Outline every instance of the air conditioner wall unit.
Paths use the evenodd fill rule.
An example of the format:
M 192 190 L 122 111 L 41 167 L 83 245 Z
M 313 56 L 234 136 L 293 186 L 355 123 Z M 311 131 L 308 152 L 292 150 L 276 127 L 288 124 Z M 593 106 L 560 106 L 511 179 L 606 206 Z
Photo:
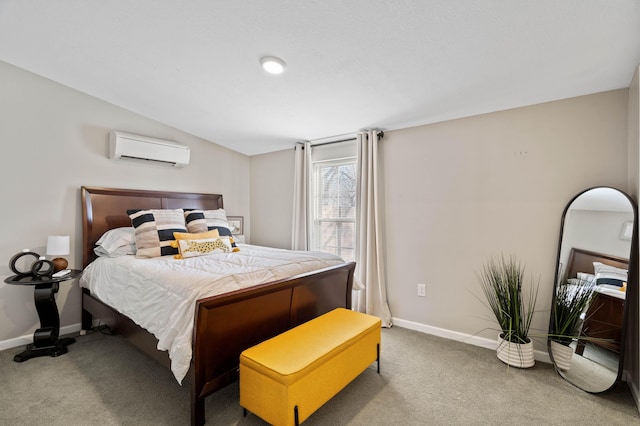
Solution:
M 190 148 L 185 145 L 170 141 L 138 135 L 117 131 L 111 131 L 109 138 L 109 157 L 112 159 L 141 160 L 178 167 L 183 167 L 189 164 L 190 156 Z

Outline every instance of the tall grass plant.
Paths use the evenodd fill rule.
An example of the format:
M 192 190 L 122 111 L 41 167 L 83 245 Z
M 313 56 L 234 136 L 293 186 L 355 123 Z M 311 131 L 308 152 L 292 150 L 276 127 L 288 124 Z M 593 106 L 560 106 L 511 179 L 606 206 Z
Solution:
M 534 285 L 532 279 L 532 287 L 526 298 L 523 294 L 523 287 L 525 267 L 511 255 L 507 258 L 503 257 L 489 259 L 483 266 L 480 276 L 480 283 L 488 305 L 497 320 L 504 340 L 514 343 L 524 344 L 530 342 L 529 332 L 535 309 L 539 286 L 539 282 Z
M 552 319 L 552 325 L 549 338 L 567 346 L 575 339 L 579 337 L 580 329 L 584 315 L 594 296 L 596 284 L 594 280 L 577 280 L 565 283 L 558 286 L 554 300 Z

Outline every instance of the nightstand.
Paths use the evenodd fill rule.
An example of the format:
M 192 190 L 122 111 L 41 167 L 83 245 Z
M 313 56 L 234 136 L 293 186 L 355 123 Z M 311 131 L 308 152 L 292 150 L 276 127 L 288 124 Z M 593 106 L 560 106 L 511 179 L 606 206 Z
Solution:
M 32 344 L 27 345 L 26 350 L 14 356 L 14 362 L 23 362 L 34 357 L 45 356 L 58 356 L 67 353 L 67 346 L 75 342 L 74 338 L 59 338 L 60 322 L 55 296 L 59 288 L 59 283 L 79 277 L 83 272 L 79 270 L 71 270 L 70 274 L 59 278 L 43 277 L 37 277 L 30 275 L 14 275 L 5 279 L 4 283 L 15 285 L 29 285 L 34 286 L 34 302 L 40 321 L 40 328 L 34 332 Z

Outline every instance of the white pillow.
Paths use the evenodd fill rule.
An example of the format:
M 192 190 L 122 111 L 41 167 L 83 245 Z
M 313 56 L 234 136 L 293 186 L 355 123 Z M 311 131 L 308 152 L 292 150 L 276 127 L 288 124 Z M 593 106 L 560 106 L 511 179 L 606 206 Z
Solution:
M 135 255 L 137 250 L 135 245 L 128 245 L 119 247 L 112 251 L 108 251 L 101 246 L 96 246 L 94 249 L 94 253 L 101 257 L 117 257 L 129 255 Z
M 115 257 L 133 254 L 136 254 L 135 235 L 135 231 L 133 227 L 123 227 L 109 230 L 103 234 L 97 242 L 94 251 L 98 256 L 104 256 Z
M 582 272 L 578 272 L 577 275 L 577 279 L 582 282 L 592 282 L 596 279 L 594 274 L 591 274 Z
M 594 271 L 596 275 L 600 274 L 604 274 L 609 277 L 616 278 L 626 281 L 628 272 L 627 269 L 618 268 L 598 262 L 593 262 L 594 267 Z
M 602 285 L 606 284 L 621 287 L 623 287 L 627 281 L 627 276 L 628 272 L 626 269 L 618 268 L 611 266 L 598 262 L 593 262 L 596 280 L 597 285 Z

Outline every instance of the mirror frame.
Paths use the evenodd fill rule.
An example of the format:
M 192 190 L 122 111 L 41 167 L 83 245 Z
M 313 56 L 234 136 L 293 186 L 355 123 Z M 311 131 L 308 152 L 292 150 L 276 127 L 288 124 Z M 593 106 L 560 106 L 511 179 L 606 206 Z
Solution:
M 618 369 L 615 381 L 613 382 L 611 386 L 601 391 L 594 391 L 585 389 L 575 383 L 569 378 L 565 374 L 562 370 L 558 368 L 553 356 L 551 348 L 551 335 L 553 334 L 554 306 L 553 300 L 555 300 L 559 283 L 562 278 L 562 272 L 560 269 L 560 261 L 566 216 L 571 206 L 576 199 L 587 192 L 596 189 L 611 189 L 616 191 L 625 196 L 628 200 L 633 210 L 634 225 L 632 235 L 628 261 L 627 295 L 632 288 L 631 294 L 636 295 L 636 291 L 638 283 L 638 278 L 636 268 L 637 263 L 638 237 L 638 210 L 636 202 L 624 191 L 614 187 L 608 186 L 595 186 L 584 190 L 575 195 L 567 204 L 564 209 L 562 214 L 559 234 L 554 283 L 552 297 L 552 303 L 550 308 L 549 331 L 549 336 L 547 339 L 547 350 L 552 363 L 557 373 L 568 382 L 586 392 L 593 394 L 598 394 L 608 392 L 617 386 L 621 379 L 624 368 L 624 363 L 627 339 L 627 334 L 629 318 L 629 303 L 624 303 Z

